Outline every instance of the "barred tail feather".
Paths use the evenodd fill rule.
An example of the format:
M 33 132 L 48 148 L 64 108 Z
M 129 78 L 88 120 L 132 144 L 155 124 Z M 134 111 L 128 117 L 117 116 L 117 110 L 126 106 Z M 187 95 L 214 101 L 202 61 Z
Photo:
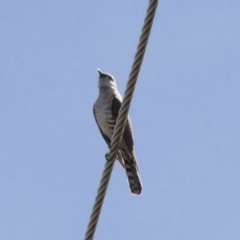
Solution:
M 140 195 L 142 191 L 142 186 L 139 174 L 137 167 L 138 166 L 135 166 L 127 160 L 125 160 L 125 168 L 128 179 L 129 186 L 132 193 L 133 194 L 135 194 Z

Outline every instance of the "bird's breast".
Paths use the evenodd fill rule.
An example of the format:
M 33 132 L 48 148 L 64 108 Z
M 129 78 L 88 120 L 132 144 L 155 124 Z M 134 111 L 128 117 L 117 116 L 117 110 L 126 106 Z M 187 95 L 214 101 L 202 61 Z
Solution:
M 98 123 L 104 134 L 105 134 L 111 139 L 113 132 L 113 131 L 115 124 L 115 120 L 114 120 L 110 110 L 106 109 L 102 108 L 104 109 L 99 109 L 96 116 L 97 118 Z

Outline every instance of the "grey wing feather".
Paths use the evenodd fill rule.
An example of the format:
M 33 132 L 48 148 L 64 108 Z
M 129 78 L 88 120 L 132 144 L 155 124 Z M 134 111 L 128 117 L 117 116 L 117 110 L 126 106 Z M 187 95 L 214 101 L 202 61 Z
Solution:
M 133 134 L 131 122 L 129 117 L 128 116 L 127 122 L 125 126 L 124 135 L 123 133 L 123 138 L 126 144 L 129 151 L 130 152 L 132 152 L 134 147 L 133 136 Z

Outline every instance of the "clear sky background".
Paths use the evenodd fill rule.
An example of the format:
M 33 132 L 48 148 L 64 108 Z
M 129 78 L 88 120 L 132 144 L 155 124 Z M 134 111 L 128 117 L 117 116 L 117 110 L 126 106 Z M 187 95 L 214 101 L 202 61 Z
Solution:
M 0 0 L 0 233 L 0 240 L 78 240 L 84 237 L 99 183 L 105 163 L 104 156 L 108 149 L 99 132 L 92 114 L 92 106 L 98 95 L 97 81 L 98 77 L 97 68 L 114 75 L 121 93 L 123 94 L 136 50 L 147 7 L 149 1 L 102 1 L 82 1 L 78 0 L 62 1 L 51 0 L 35 1 Z M 119 163 L 115 165 L 94 239 L 113 240 L 240 240 L 240 43 L 240 0 L 222 1 L 175 1 L 160 1 L 147 50 L 130 110 L 134 130 L 136 153 L 140 167 L 144 193 L 139 197 L 130 194 L 125 174 Z

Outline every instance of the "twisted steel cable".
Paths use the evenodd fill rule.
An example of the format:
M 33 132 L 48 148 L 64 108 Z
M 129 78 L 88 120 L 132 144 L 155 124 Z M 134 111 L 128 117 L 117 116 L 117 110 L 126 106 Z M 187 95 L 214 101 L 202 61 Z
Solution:
M 158 0 L 150 0 L 142 31 L 136 53 L 134 61 L 132 67 L 127 85 L 123 100 L 122 105 L 119 112 L 119 116 L 117 120 L 112 139 L 109 153 L 107 155 L 108 161 L 106 161 L 105 168 L 103 172 L 101 181 L 99 186 L 97 195 L 95 201 L 85 237 L 85 240 L 91 240 L 93 239 L 96 228 L 104 199 L 113 168 L 115 158 L 121 142 L 123 133 L 127 119 L 128 114 L 130 106 L 138 76 L 144 56 L 150 33 L 154 18 L 158 3 Z

